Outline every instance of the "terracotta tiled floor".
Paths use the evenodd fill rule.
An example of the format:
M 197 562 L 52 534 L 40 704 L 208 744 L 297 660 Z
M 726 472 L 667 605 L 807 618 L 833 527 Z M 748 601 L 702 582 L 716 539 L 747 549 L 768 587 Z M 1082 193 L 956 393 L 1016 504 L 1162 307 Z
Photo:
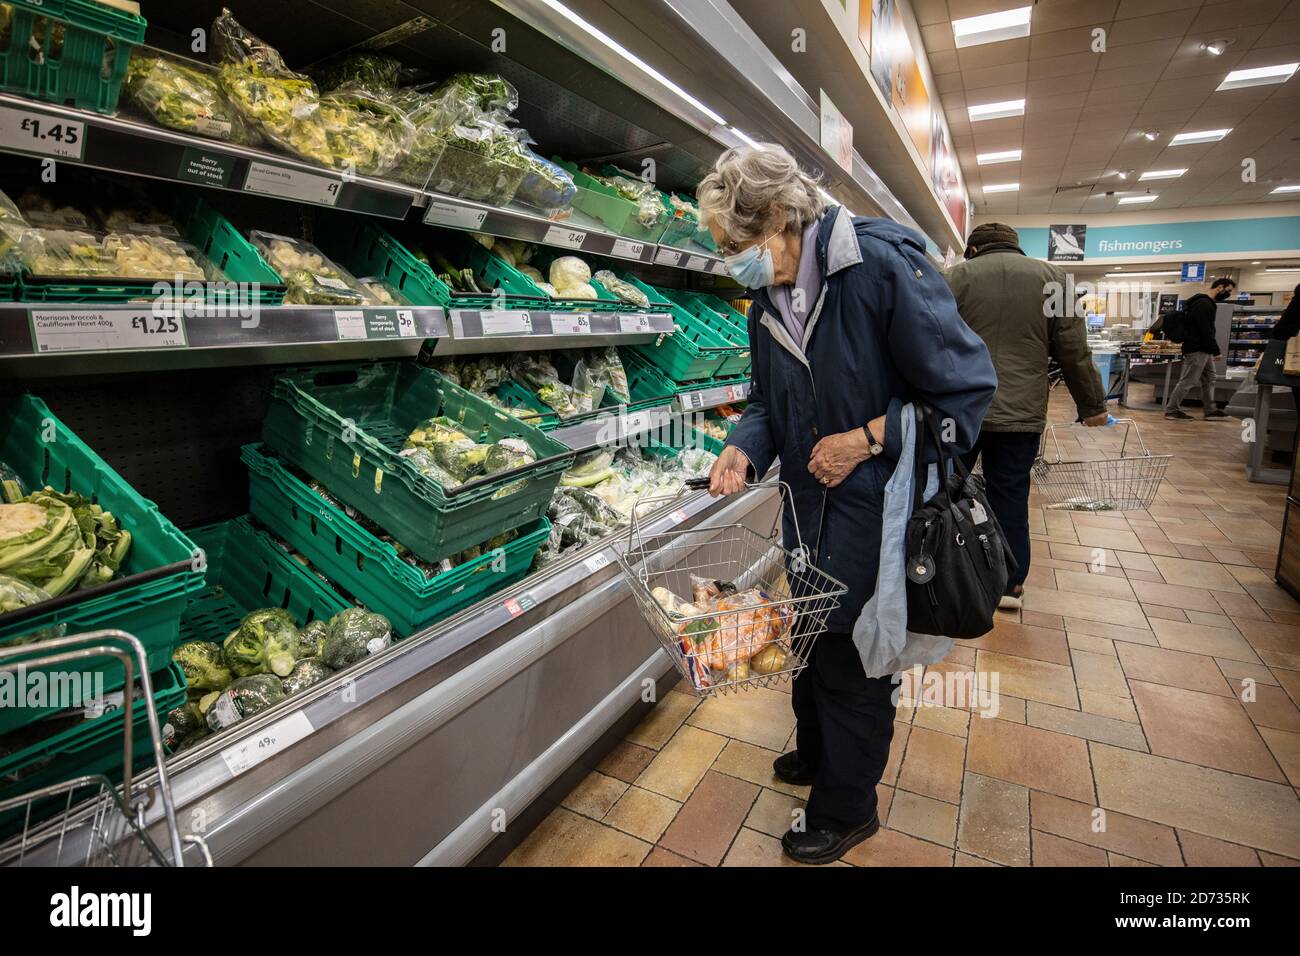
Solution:
M 1165 422 L 1157 412 L 1134 412 L 1153 451 L 1175 455 L 1156 503 L 1149 510 L 1095 514 L 1046 509 L 1037 495 L 1031 501 L 1034 562 L 1023 612 L 999 613 L 996 630 L 979 640 L 960 643 L 934 673 L 971 671 L 998 678 L 998 715 L 919 702 L 899 707 L 891 761 L 880 787 L 882 830 L 843 861 L 855 866 L 946 865 L 1297 865 L 1300 848 L 1300 606 L 1271 581 L 1283 513 L 1284 489 L 1245 481 L 1241 423 Z M 647 719 L 509 856 L 510 865 L 795 865 L 781 855 L 779 840 L 808 793 L 775 780 L 770 761 L 790 745 L 794 724 L 787 693 L 769 689 L 703 702 L 678 690 L 667 693 Z M 1067 459 L 1115 455 L 1118 430 L 1077 430 L 1063 433 Z M 1052 417 L 1063 422 L 1070 412 L 1062 394 L 1053 394 Z

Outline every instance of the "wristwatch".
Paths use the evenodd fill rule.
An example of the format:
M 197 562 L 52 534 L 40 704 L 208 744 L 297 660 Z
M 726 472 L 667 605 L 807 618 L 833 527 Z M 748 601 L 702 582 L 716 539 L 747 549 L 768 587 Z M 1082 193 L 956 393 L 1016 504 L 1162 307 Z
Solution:
M 873 437 L 867 425 L 864 425 L 862 428 L 868 442 L 869 453 L 873 457 L 883 453 L 883 445 Z

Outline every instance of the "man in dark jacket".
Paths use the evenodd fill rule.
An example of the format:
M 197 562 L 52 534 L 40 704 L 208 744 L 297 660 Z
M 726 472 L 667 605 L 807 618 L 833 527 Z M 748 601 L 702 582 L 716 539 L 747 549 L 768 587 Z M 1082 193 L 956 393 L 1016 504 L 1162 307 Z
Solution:
M 1200 382 L 1205 419 L 1209 420 L 1230 418 L 1219 410 L 1214 398 L 1216 375 L 1214 359 L 1221 354 L 1216 335 L 1217 303 L 1229 299 L 1235 292 L 1235 282 L 1226 276 L 1212 280 L 1210 294 L 1198 293 L 1187 300 L 1182 310 L 1184 314 L 1181 370 L 1178 382 L 1166 397 L 1164 418 L 1179 420 L 1191 420 L 1191 416 L 1181 410 L 1181 403 L 1186 394 L 1196 382 Z
M 1105 389 L 1091 357 L 1084 319 L 1079 316 L 1064 273 L 1056 266 L 1024 256 L 1017 232 L 1007 224 L 985 223 L 972 230 L 963 262 L 955 265 L 945 275 L 963 319 L 985 341 L 997 372 L 998 389 L 983 421 L 976 445 L 964 458 L 969 468 L 982 456 L 989 501 L 1020 568 L 1010 577 L 1001 607 L 1018 609 L 1030 563 L 1028 504 L 1031 469 L 1046 421 L 1049 358 L 1058 361 L 1081 420 L 1088 426 L 1106 425 Z

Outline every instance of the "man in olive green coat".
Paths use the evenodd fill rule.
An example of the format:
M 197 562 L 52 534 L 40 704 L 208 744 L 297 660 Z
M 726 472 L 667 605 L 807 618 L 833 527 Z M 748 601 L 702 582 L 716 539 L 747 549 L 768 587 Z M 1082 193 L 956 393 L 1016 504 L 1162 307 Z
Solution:
M 1106 425 L 1105 389 L 1091 357 L 1084 318 L 1078 313 L 1063 272 L 1056 266 L 1027 257 L 1020 248 L 1018 234 L 1012 227 L 997 222 L 978 225 L 970 235 L 964 261 L 955 265 L 945 274 L 963 319 L 985 341 L 998 375 L 998 389 L 983 421 L 978 441 L 964 460 L 969 468 L 982 456 L 988 499 L 1020 568 L 1011 576 L 1001 607 L 1019 609 L 1030 562 L 1028 507 L 1031 469 L 1046 422 L 1049 358 L 1058 361 L 1081 420 L 1088 426 Z

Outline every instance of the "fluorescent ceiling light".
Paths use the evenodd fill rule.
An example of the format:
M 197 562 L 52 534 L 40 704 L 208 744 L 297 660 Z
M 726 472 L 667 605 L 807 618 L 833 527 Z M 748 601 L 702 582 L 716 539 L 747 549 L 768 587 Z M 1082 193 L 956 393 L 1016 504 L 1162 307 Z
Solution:
M 1251 262 L 1251 265 L 1260 265 L 1261 261 L 1257 260 Z
M 1154 180 L 1175 179 L 1181 177 L 1188 171 L 1185 167 L 1178 169 L 1152 170 L 1142 173 L 1139 177 L 1139 181 L 1148 180 Z
M 1125 272 L 1126 273 L 1113 272 L 1105 273 L 1104 277 L 1109 278 L 1159 277 L 1178 276 L 1182 273 L 1174 269 L 1173 271 L 1159 271 Z
M 1019 99 L 967 107 L 970 121 L 973 122 L 1024 115 L 1025 99 Z
M 1206 130 L 1202 131 L 1179 133 L 1169 141 L 1170 146 L 1195 144 L 1213 142 L 1221 140 L 1232 131 L 1230 127 L 1226 129 Z
M 759 148 L 763 145 L 736 127 L 728 126 L 725 128 L 735 135 L 748 145 L 755 148 Z
M 982 190 L 984 194 L 1007 192 L 1018 191 L 1019 187 L 1019 182 L 1009 183 L 990 185 L 985 185 Z
M 1292 185 L 1287 185 L 1279 186 L 1272 190 L 1271 193 L 1277 193 L 1300 192 L 1300 184 L 1296 184 Z
M 1264 85 L 1285 83 L 1300 66 L 1300 61 L 1263 67 L 1230 71 L 1215 91 L 1219 91 Z
M 1126 196 L 1118 199 L 1118 204 L 1138 204 L 1152 202 L 1158 199 L 1158 194 L 1148 194 L 1136 196 Z
M 1015 162 L 1020 160 L 1022 156 L 1022 149 L 1015 149 L 1006 151 L 985 153 L 977 155 L 977 165 L 989 165 L 1010 162 Z
M 1030 35 L 1031 5 L 993 13 L 951 21 L 956 47 L 961 48 Z
M 703 113 L 717 124 L 726 125 L 726 120 L 703 103 L 593 25 L 556 0 L 541 0 L 541 3 L 567 19 L 593 38 L 618 54 L 633 65 Z
M 1292 267 L 1269 267 L 1264 269 L 1264 273 L 1293 273 L 1300 272 L 1300 266 L 1294 266 Z

